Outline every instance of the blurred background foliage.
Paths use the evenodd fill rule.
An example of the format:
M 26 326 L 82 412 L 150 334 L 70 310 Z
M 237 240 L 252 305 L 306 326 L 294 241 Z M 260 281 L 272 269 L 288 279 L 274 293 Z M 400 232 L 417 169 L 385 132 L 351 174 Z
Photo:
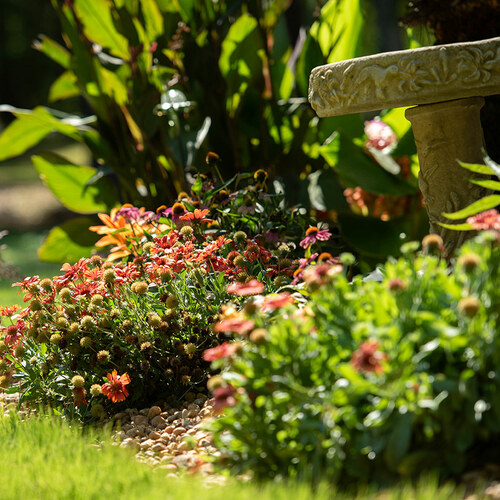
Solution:
M 0 119 L 5 127 L 0 139 L 0 172 L 19 173 L 19 156 L 29 154 L 39 176 L 68 210 L 39 252 L 46 261 L 61 262 L 76 259 L 93 251 L 94 235 L 81 230 L 91 224 L 93 215 L 126 202 L 151 209 L 171 204 L 182 190 L 189 191 L 196 170 L 211 174 L 203 159 L 208 151 L 215 151 L 221 158 L 220 168 L 226 180 L 237 172 L 265 169 L 273 181 L 270 190 L 285 190 L 289 204 L 299 203 L 336 229 L 338 250 L 353 250 L 367 269 L 390 255 L 396 255 L 405 239 L 418 239 L 429 230 L 417 187 L 418 163 L 411 130 L 400 109 L 384 112 L 382 117 L 395 131 L 399 140 L 395 149 L 374 156 L 367 151 L 364 124 L 374 114 L 318 119 L 306 101 L 310 69 L 321 64 L 435 41 L 424 28 L 409 33 L 398 26 L 398 19 L 406 12 L 407 0 L 202 0 L 48 0 L 44 2 L 5 0 L 1 1 L 0 52 L 0 102 L 23 109 L 4 108 Z M 69 154 L 53 142 L 54 132 L 76 143 L 80 156 Z M 78 217 L 65 220 L 70 212 Z

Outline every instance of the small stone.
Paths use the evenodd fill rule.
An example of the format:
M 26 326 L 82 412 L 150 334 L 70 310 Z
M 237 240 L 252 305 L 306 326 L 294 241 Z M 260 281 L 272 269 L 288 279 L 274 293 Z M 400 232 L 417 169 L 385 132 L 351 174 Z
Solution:
M 171 425 L 172 426 L 168 426 L 164 429 L 164 433 L 166 433 L 171 434 L 175 428 L 175 427 Z
M 183 427 L 178 427 L 173 430 L 173 435 L 178 436 L 182 434 L 186 433 L 186 429 Z
M 167 427 L 167 423 L 165 419 L 160 415 L 158 413 L 158 415 L 154 417 L 151 421 L 151 425 L 152 425 L 158 429 L 163 429 Z
M 136 416 L 132 417 L 132 421 L 138 426 L 142 425 L 143 426 L 148 424 L 148 417 L 145 415 L 134 415 Z
M 113 417 L 114 420 L 119 420 L 125 417 L 127 417 L 127 413 L 123 412 L 116 413 Z
M 161 414 L 161 408 L 158 406 L 152 406 L 149 410 L 147 414 L 148 418 L 151 420 L 155 417 Z
M 500 482 L 496 482 L 484 490 L 484 493 L 487 499 L 496 500 L 500 500 Z
M 154 444 L 153 445 L 151 448 L 154 452 L 160 452 L 166 450 L 166 446 L 162 443 L 160 442 L 158 442 Z
M 185 454 L 181 454 L 176 456 L 172 458 L 172 463 L 178 467 L 187 467 L 191 458 L 187 455 Z
M 161 438 L 161 434 L 157 431 L 153 431 L 148 435 L 149 439 L 153 440 L 157 440 Z
M 141 451 L 149 450 L 148 449 L 152 446 L 154 445 L 154 441 L 148 439 L 140 443 L 140 447 Z

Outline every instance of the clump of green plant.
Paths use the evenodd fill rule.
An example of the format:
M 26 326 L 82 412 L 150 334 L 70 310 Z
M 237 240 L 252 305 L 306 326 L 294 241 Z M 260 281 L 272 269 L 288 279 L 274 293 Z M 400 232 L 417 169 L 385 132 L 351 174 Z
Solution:
M 349 282 L 340 264 L 320 264 L 305 268 L 303 275 L 311 297 L 307 304 L 275 301 L 273 307 L 244 307 L 253 325 L 247 340 L 235 348 L 231 343 L 208 352 L 208 358 L 221 373 L 209 380 L 217 409 L 221 414 L 211 425 L 227 466 L 236 473 L 249 473 L 257 479 L 301 477 L 313 481 L 324 478 L 346 484 L 375 480 L 381 483 L 400 476 L 412 476 L 426 469 L 437 468 L 445 477 L 488 459 L 492 446 L 500 437 L 500 345 L 498 338 L 500 323 L 500 240 L 498 232 L 484 232 L 463 246 L 450 270 L 442 257 L 443 245 L 439 235 L 430 235 L 423 240 L 422 251 L 417 253 L 418 243 L 404 246 L 402 258 L 389 260 L 383 269 L 381 281 L 364 280 L 360 275 Z M 349 255 L 340 259 L 349 264 Z
M 52 279 L 29 277 L 18 283 L 25 295 L 26 308 L 1 308 L 4 324 L 0 329 L 0 387 L 21 392 L 21 400 L 49 404 L 83 419 L 104 416 L 126 405 L 146 405 L 158 401 L 181 399 L 189 391 L 204 390 L 209 366 L 202 353 L 225 340 L 227 328 L 212 328 L 223 307 L 226 318 L 231 313 L 234 320 L 230 330 L 245 332 L 247 327 L 236 320 L 241 297 L 278 290 L 300 279 L 299 275 L 306 263 L 318 257 L 317 250 L 333 236 L 325 229 L 309 226 L 310 219 L 298 210 L 282 210 L 283 195 L 268 192 L 265 172 L 259 171 L 254 175 L 237 176 L 238 190 L 228 191 L 231 182 L 217 185 L 211 175 L 197 176 L 191 195 L 185 193 L 170 207 L 159 207 L 157 214 L 128 204 L 100 216 L 105 225 L 90 228 L 102 236 L 98 244 L 103 247 L 113 246 L 106 261 L 99 254 L 62 267 L 63 274 Z M 307 233 L 300 247 L 292 242 Z M 299 258 L 305 248 L 306 258 Z

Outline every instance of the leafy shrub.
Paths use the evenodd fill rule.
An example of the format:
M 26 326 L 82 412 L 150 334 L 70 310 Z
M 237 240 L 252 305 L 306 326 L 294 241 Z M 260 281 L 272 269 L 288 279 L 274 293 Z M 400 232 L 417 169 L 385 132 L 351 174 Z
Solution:
M 233 192 L 226 191 L 231 182 L 216 186 L 210 176 L 199 176 L 193 185 L 193 196 L 183 195 L 171 208 L 161 207 L 157 214 L 128 205 L 100 216 L 105 225 L 91 228 L 102 235 L 101 246 L 114 245 L 106 262 L 98 254 L 61 267 L 63 274 L 52 279 L 27 278 L 18 284 L 24 293 L 29 306 L 19 313 L 16 308 L 3 308 L 0 315 L 10 318 L 1 330 L 0 351 L 0 380 L 2 388 L 14 381 L 19 385 L 9 390 L 21 390 L 21 399 L 49 404 L 83 418 L 98 417 L 120 408 L 120 403 L 127 398 L 126 405 L 145 405 L 160 400 L 181 398 L 187 391 L 204 390 L 208 365 L 202 358 L 203 350 L 219 345 L 225 338 L 225 329 L 211 329 L 223 305 L 227 314 L 238 309 L 238 296 L 277 290 L 292 281 L 294 272 L 318 254 L 299 260 L 302 248 L 292 244 L 299 234 L 303 235 L 310 220 L 298 211 L 282 209 L 283 195 L 268 193 L 265 172 L 261 171 L 253 175 L 238 176 L 239 189 Z M 324 241 L 308 241 L 307 250 L 318 248 Z M 228 303 L 232 292 L 234 296 L 232 307 Z
M 349 282 L 339 264 L 311 266 L 303 272 L 311 296 L 307 304 L 284 305 L 284 309 L 246 308 L 255 327 L 245 344 L 209 352 L 214 368 L 222 368 L 221 374 L 208 380 L 221 416 L 212 422 L 217 444 L 223 452 L 224 464 L 237 473 L 249 472 L 256 478 L 304 477 L 314 481 L 325 477 L 346 484 L 375 480 L 383 482 L 400 475 L 408 476 L 429 468 L 439 468 L 446 475 L 459 473 L 468 465 L 486 460 L 500 434 L 500 345 L 498 337 L 500 326 L 500 240 L 498 232 L 485 232 L 463 246 L 451 270 L 440 257 L 442 242 L 437 235 L 424 238 L 422 252 L 413 254 L 418 245 L 406 245 L 402 258 L 389 260 L 383 269 L 381 281 L 363 280 L 359 275 Z

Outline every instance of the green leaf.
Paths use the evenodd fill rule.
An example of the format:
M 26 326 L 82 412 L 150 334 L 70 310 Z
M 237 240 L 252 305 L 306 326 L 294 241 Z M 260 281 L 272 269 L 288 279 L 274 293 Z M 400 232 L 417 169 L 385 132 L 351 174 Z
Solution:
M 467 207 L 463 209 L 453 213 L 442 213 L 445 217 L 452 220 L 456 220 L 465 218 L 495 207 L 500 204 L 500 195 L 489 195 L 471 204 Z
M 116 194 L 107 179 L 101 179 L 91 185 L 87 185 L 97 172 L 96 168 L 75 165 L 59 155 L 49 153 L 32 157 L 33 163 L 41 178 L 63 205 L 75 212 L 86 214 L 101 212 L 106 212 L 115 205 L 117 198 Z
M 126 60 L 129 60 L 129 43 L 127 39 L 116 30 L 112 16 L 112 8 L 110 4 L 107 0 L 75 0 L 74 5 L 75 13 L 82 23 L 84 28 L 85 35 L 94 42 L 110 50 L 111 54 Z
M 365 22 L 361 13 L 363 9 L 362 0 L 330 0 L 322 7 L 320 18 L 311 27 L 311 34 L 319 43 L 323 55 L 327 58 L 327 62 L 330 63 L 351 59 L 361 55 L 361 49 L 363 33 Z
M 33 44 L 35 48 L 43 53 L 64 68 L 68 69 L 70 65 L 71 55 L 69 51 L 53 40 L 48 37 L 44 35 L 40 35 L 40 39 Z
M 262 77 L 262 59 L 263 45 L 258 28 L 258 21 L 253 17 L 247 14 L 243 14 L 231 26 L 222 44 L 221 54 L 219 60 L 219 68 L 226 81 L 227 87 L 227 98 L 226 105 L 230 115 L 234 116 L 241 102 L 241 99 L 251 85 Z
M 470 182 L 485 188 L 497 191 L 500 191 L 500 183 L 499 181 L 489 180 L 482 180 L 470 179 Z
M 309 77 L 312 69 L 325 63 L 321 49 L 316 39 L 309 33 L 303 46 L 296 65 L 295 74 L 297 85 L 300 95 L 304 97 L 308 95 Z
M 334 167 L 338 173 L 344 185 L 348 187 L 353 187 L 358 186 L 372 193 L 397 195 L 401 196 L 415 193 L 417 188 L 399 177 L 389 173 L 371 159 L 365 152 L 363 147 L 353 143 L 351 139 L 341 133 L 326 144 L 320 147 L 320 154 L 330 166 Z
M 71 125 L 63 123 L 52 115 L 42 107 L 38 107 L 30 112 L 14 113 L 17 118 L 5 129 L 0 137 L 0 161 L 13 157 L 18 156 L 37 144 L 52 131 L 57 131 L 66 135 L 76 140 L 79 140 L 78 129 Z
M 104 94 L 105 94 L 114 100 L 120 106 L 125 105 L 128 101 L 128 92 L 126 86 L 117 74 L 103 67 L 99 67 L 100 84 L 101 88 Z
M 77 79 L 75 75 L 72 71 L 66 71 L 58 78 L 53 82 L 50 88 L 49 93 L 49 102 L 53 102 L 79 96 L 80 94 L 80 90 L 77 85 Z
M 155 0 L 142 0 L 141 3 L 142 10 L 145 22 L 145 26 L 147 35 L 150 41 L 156 40 L 163 32 L 163 17 L 161 13 L 160 9 Z
M 396 471 L 402 460 L 408 452 L 410 444 L 412 431 L 411 427 L 413 418 L 411 414 L 407 413 L 399 416 L 388 439 L 387 446 L 384 453 L 384 457 L 387 464 L 390 469 Z
M 38 256 L 42 261 L 59 263 L 63 263 L 67 262 L 72 263 L 77 261 L 83 257 L 89 257 L 94 249 L 98 236 L 88 230 L 89 226 L 95 224 L 95 219 L 91 217 L 78 217 L 65 222 L 51 230 L 44 242 L 38 251 Z
M 441 226 L 448 229 L 460 231 L 470 230 L 474 230 L 473 226 L 469 224 L 465 223 L 461 224 L 457 224 L 453 225 L 454 224 L 437 223 Z
M 476 173 L 490 175 L 494 174 L 494 172 L 489 166 L 482 164 L 477 164 L 465 163 L 458 160 L 457 160 L 460 166 L 468 170 Z
M 400 253 L 400 248 L 405 240 L 401 238 L 401 234 L 408 232 L 407 223 L 404 219 L 394 219 L 387 221 L 383 221 L 377 218 L 369 217 L 365 217 L 350 213 L 338 213 L 338 219 L 342 234 L 352 246 L 365 255 L 376 257 L 398 256 Z
M 19 118 L 6 127 L 6 128 L 0 136 L 0 161 L 13 157 L 18 156 L 37 144 L 52 131 L 52 127 L 47 124 L 43 126 L 34 121 Z

